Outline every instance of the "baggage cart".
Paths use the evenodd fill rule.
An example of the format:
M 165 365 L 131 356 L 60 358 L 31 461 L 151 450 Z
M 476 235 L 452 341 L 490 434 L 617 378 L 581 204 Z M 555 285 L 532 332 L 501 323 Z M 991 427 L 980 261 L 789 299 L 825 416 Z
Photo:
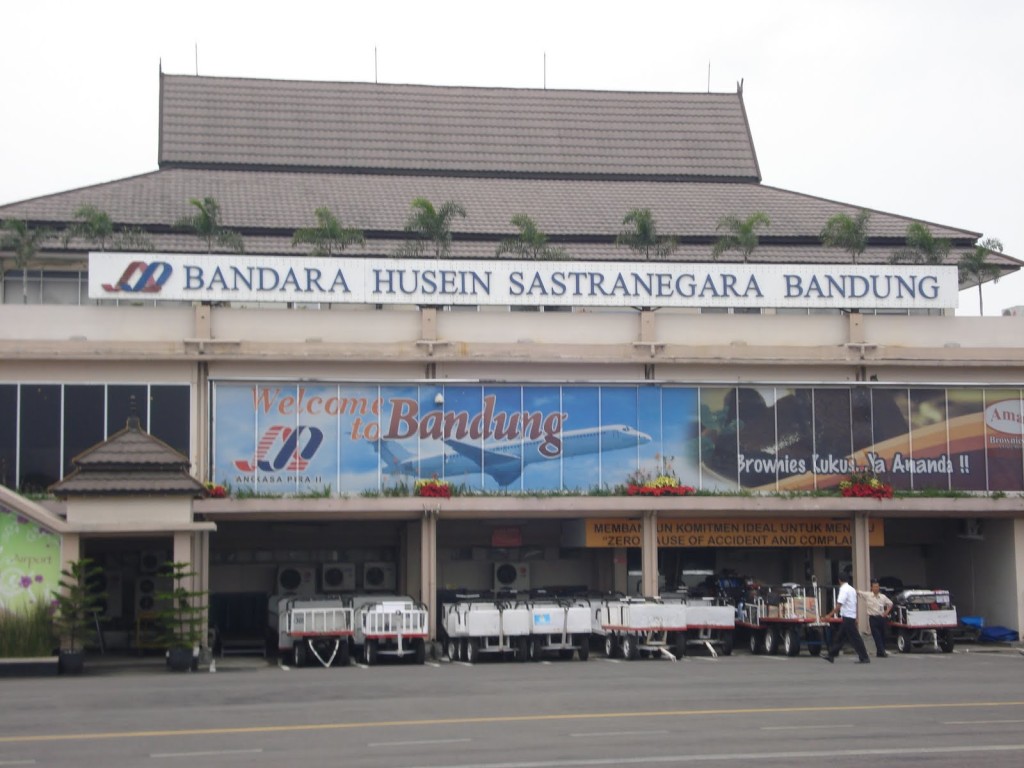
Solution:
M 295 667 L 302 667 L 314 659 L 324 667 L 348 665 L 350 660 L 350 643 L 354 632 L 352 608 L 343 604 L 341 600 L 328 598 L 301 598 L 284 596 L 276 598 L 276 616 L 277 652 L 283 658 L 288 658 Z
M 610 658 L 620 655 L 628 661 L 644 656 L 663 656 L 673 660 L 677 658 L 669 649 L 679 644 L 681 634 L 685 639 L 687 605 L 680 603 L 668 603 L 656 598 L 641 598 L 620 597 L 604 599 L 592 607 L 592 631 L 604 639 L 605 655 Z
M 456 602 L 443 604 L 441 611 L 444 647 L 447 657 L 453 661 L 460 660 L 475 664 L 482 654 L 496 655 L 503 658 L 516 657 L 524 662 L 528 657 L 530 630 L 530 613 L 526 605 L 506 601 L 482 599 L 475 595 L 459 597 Z
M 951 600 L 948 590 L 907 589 L 897 594 L 891 614 L 890 628 L 895 636 L 897 650 L 901 653 L 908 653 L 928 647 L 950 654 L 955 646 L 954 634 L 958 626 L 957 611 Z
M 406 596 L 391 596 L 374 593 L 350 596 L 347 601 L 353 611 L 353 644 L 362 661 L 369 666 L 374 665 L 381 656 L 389 656 L 402 659 L 408 658 L 418 664 L 424 664 L 426 657 L 426 644 L 428 636 L 427 610 L 423 605 Z

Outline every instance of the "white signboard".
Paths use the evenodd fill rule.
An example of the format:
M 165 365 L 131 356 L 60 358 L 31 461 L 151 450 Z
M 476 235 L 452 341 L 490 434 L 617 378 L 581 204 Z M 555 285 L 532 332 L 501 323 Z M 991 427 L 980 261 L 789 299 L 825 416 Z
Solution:
M 330 258 L 94 252 L 89 255 L 89 297 L 93 299 L 144 298 L 148 300 L 442 305 L 613 306 L 879 309 L 946 309 L 958 306 L 957 268 L 950 266 L 898 265 L 817 265 L 473 260 L 346 257 Z

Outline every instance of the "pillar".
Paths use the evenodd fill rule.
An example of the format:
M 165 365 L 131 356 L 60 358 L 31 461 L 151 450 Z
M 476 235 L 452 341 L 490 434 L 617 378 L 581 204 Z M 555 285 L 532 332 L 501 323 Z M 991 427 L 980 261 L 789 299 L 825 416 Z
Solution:
M 421 586 L 420 595 L 421 602 L 426 606 L 428 614 L 428 632 L 430 640 L 435 640 L 437 636 L 436 626 L 437 622 L 437 523 L 439 515 L 439 506 L 424 506 L 421 524 L 420 539 L 420 582 Z
M 852 527 L 853 586 L 859 591 L 867 591 L 870 587 L 870 556 L 869 515 L 865 512 L 855 512 Z M 865 611 L 858 611 L 858 628 L 863 633 L 869 631 L 868 620 Z
M 653 510 L 643 512 L 642 520 L 642 548 L 641 557 L 643 577 L 643 597 L 655 597 L 659 595 L 657 555 L 658 548 L 657 539 L 657 512 Z

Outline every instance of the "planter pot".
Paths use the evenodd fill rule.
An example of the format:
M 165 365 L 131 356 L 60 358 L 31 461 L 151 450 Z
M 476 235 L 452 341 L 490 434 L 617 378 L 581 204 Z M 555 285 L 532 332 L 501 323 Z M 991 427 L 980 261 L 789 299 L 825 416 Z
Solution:
M 0 678 L 7 677 L 54 676 L 58 675 L 59 659 L 55 656 L 49 657 L 0 658 Z
M 62 651 L 59 655 L 58 660 L 59 670 L 61 674 L 82 674 L 84 667 L 85 654 L 84 651 Z
M 196 662 L 192 648 L 184 648 L 179 647 L 168 649 L 166 658 L 168 667 L 171 671 L 184 672 L 193 671 L 196 667 Z

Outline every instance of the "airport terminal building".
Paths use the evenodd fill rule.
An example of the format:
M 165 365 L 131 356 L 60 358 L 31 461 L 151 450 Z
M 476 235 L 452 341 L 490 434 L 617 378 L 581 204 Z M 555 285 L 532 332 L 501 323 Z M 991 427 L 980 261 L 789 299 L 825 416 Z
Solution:
M 1024 328 L 1019 317 L 956 317 L 957 261 L 981 233 L 927 222 L 952 247 L 941 262 L 891 256 L 907 249 L 907 217 L 763 185 L 741 92 L 696 94 L 524 90 L 257 80 L 161 75 L 158 171 L 0 207 L 0 217 L 56 232 L 26 264 L 4 250 L 0 337 L 0 518 L 9 555 L 0 562 L 5 606 L 54 581 L 61 564 L 84 554 L 103 562 L 108 576 L 108 641 L 132 648 L 156 565 L 172 558 L 193 563 L 211 596 L 211 621 L 223 638 L 242 644 L 265 633 L 267 599 L 280 592 L 398 591 L 435 608 L 447 593 L 505 588 L 653 594 L 727 572 L 766 584 L 834 580 L 847 567 L 863 589 L 870 575 L 950 590 L 961 613 L 1024 631 Z M 821 244 L 826 221 L 870 209 L 866 247 L 854 252 Z M 885 500 L 841 497 L 838 484 L 865 469 L 904 493 Z M 737 225 L 759 220 L 757 241 L 721 241 Z M 82 228 L 85 207 L 109 215 L 110 230 Z M 343 248 L 342 238 L 319 208 L 362 236 Z M 650 491 L 662 475 L 694 493 Z M 1004 273 L 1022 266 L 1010 256 L 992 255 Z

